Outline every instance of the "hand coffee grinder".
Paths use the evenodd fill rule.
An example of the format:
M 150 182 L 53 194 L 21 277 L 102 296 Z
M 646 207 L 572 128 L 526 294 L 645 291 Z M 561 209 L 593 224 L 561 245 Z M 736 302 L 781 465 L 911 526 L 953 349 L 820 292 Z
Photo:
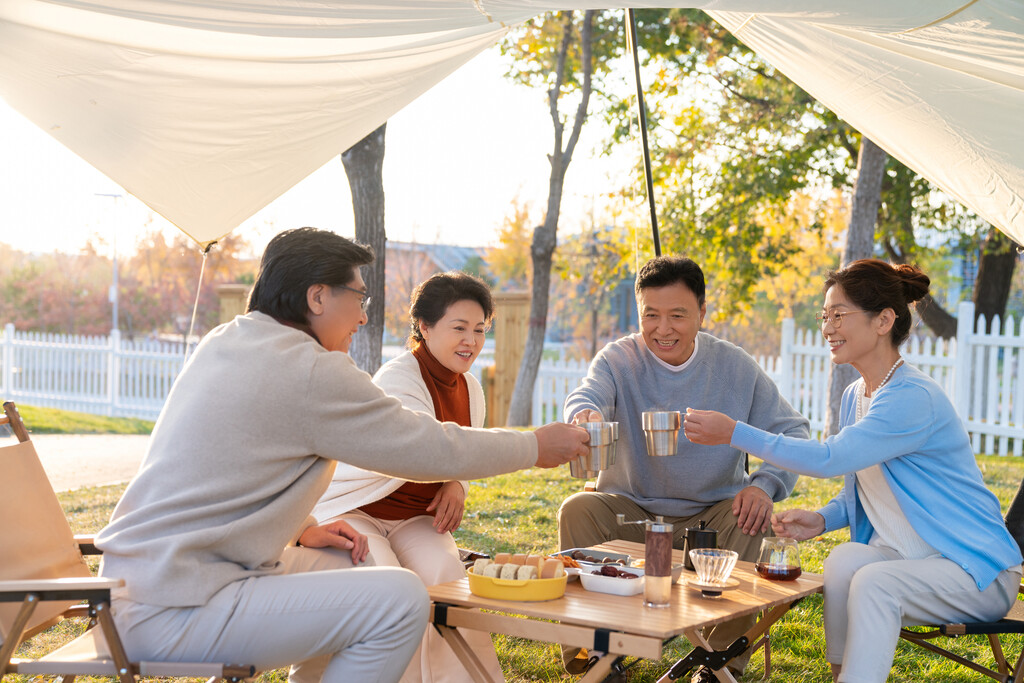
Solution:
M 645 526 L 644 604 L 648 607 L 661 608 L 669 606 L 671 598 L 673 525 L 664 521 L 663 516 L 656 516 L 654 520 L 640 520 L 627 522 L 623 514 L 617 514 L 616 519 L 619 525 L 636 524 Z

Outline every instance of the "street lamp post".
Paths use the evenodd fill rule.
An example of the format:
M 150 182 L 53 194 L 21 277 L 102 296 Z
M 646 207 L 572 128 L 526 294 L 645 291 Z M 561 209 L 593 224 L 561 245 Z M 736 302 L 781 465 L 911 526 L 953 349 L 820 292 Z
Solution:
M 119 330 L 118 306 L 119 300 L 118 292 L 119 280 L 117 250 L 116 245 L 118 216 L 115 216 L 115 220 L 111 221 L 112 229 L 112 245 L 113 249 L 112 264 L 112 282 L 108 294 L 108 299 L 112 306 L 112 330 Z M 95 196 L 113 198 L 115 210 L 119 207 L 120 202 L 123 198 L 123 195 L 119 194 L 96 193 Z

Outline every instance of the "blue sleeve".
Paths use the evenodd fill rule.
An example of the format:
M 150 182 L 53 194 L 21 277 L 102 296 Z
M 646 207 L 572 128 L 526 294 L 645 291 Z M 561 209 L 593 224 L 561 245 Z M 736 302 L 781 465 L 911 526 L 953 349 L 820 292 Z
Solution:
M 604 420 L 611 420 L 615 410 L 616 387 L 610 366 L 604 353 L 599 353 L 590 366 L 587 374 L 582 383 L 567 396 L 564 408 L 564 420 L 569 423 L 573 416 L 582 410 L 588 409 L 600 412 Z
M 809 424 L 807 419 L 789 405 L 782 397 L 776 385 L 761 369 L 756 367 L 757 377 L 750 413 L 750 423 L 767 432 L 781 434 L 796 439 L 805 440 L 809 439 Z M 783 500 L 791 493 L 798 477 L 796 473 L 786 470 L 767 461 L 751 474 L 750 484 L 763 490 L 776 502 Z
M 824 506 L 816 511 L 824 517 L 825 527 L 823 533 L 825 533 L 849 526 L 850 522 L 848 512 L 848 488 L 844 485 L 840 492 L 834 497 Z
M 841 429 L 839 433 L 821 442 L 793 438 L 766 432 L 739 421 L 732 436 L 731 444 L 782 468 L 801 474 L 823 478 L 833 477 L 852 473 L 897 457 L 916 452 L 923 446 L 931 434 L 933 420 L 931 396 L 922 388 L 907 383 L 899 387 L 879 393 L 872 402 L 868 414 L 859 421 Z

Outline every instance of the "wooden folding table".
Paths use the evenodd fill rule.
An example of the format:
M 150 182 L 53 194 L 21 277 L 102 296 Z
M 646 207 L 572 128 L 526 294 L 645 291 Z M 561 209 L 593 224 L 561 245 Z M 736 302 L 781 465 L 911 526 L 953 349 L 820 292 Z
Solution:
M 605 653 L 580 681 L 588 683 L 604 680 L 621 655 L 657 660 L 662 659 L 664 642 L 680 635 L 685 636 L 695 647 L 714 652 L 701 632 L 704 628 L 748 614 L 761 613 L 759 620 L 746 634 L 749 643 L 754 643 L 801 598 L 822 591 L 821 575 L 805 573 L 795 581 L 769 581 L 757 576 L 752 563 L 738 562 L 732 574 L 740 585 L 711 600 L 685 583 L 695 574 L 687 571 L 672 589 L 671 607 L 665 608 L 644 608 L 642 594 L 626 597 L 587 591 L 576 581 L 570 582 L 562 599 L 540 602 L 520 602 L 482 598 L 470 593 L 467 578 L 428 588 L 432 603 L 431 620 L 477 682 L 487 683 L 490 678 L 457 629 L 471 629 L 584 648 L 596 653 Z M 602 550 L 628 554 L 635 558 L 643 558 L 643 545 L 626 541 L 613 541 L 596 547 Z M 736 682 L 726 667 L 715 672 L 720 681 Z M 672 562 L 683 562 L 682 551 L 674 550 Z

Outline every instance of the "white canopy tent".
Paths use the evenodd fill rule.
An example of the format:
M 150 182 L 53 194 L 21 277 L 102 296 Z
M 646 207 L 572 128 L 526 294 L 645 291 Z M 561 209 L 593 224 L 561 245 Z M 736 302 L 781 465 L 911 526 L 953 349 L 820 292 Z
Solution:
M 203 245 L 216 240 L 372 130 L 482 50 L 494 44 L 514 25 L 552 9 L 585 9 L 593 4 L 578 0 L 13 0 L 0 2 L 0 97 Z M 691 5 L 706 10 L 745 43 L 874 141 L 1018 241 L 1024 243 L 1024 4 L 1018 0 L 864 0 L 857 4 L 832 0 L 711 0 Z M 676 6 L 679 0 L 614 1 L 604 7 Z

